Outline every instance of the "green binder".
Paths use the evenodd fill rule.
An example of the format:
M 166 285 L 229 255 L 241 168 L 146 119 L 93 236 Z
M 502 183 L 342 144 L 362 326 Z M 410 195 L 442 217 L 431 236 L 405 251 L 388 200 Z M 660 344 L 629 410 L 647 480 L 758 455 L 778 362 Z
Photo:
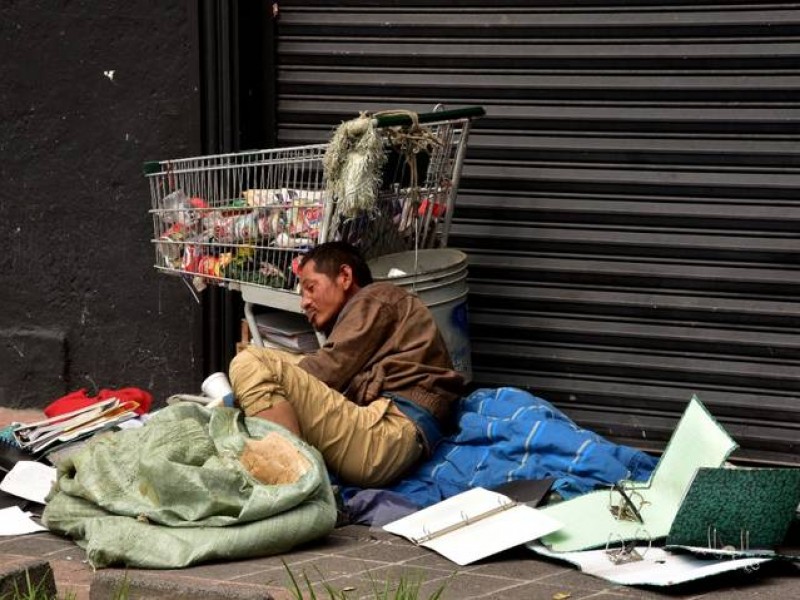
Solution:
M 719 554 L 744 555 L 769 554 L 782 543 L 793 520 L 800 500 L 800 468 L 699 468 L 687 491 L 667 536 L 666 548 L 677 547 Z

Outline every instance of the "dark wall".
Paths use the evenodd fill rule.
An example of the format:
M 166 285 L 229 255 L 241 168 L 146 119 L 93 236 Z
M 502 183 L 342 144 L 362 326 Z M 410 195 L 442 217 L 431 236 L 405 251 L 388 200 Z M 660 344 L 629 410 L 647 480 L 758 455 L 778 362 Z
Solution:
M 182 281 L 155 274 L 150 240 L 149 191 L 142 173 L 142 161 L 200 154 L 199 97 L 196 18 L 189 3 L 136 0 L 97 2 L 44 2 L 31 0 L 0 3 L 0 304 L 0 406 L 43 406 L 63 393 L 86 386 L 91 393 L 103 388 L 134 386 L 151 390 L 160 402 L 170 393 L 199 390 L 200 367 L 198 333 L 201 311 Z

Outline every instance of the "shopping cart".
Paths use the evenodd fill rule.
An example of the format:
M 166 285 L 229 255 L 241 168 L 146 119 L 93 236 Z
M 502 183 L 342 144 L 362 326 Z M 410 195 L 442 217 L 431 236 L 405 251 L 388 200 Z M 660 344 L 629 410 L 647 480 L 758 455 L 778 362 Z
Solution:
M 300 256 L 316 244 L 341 239 L 358 246 L 367 259 L 408 249 L 446 247 L 471 121 L 485 113 L 481 106 L 452 110 L 439 110 L 417 115 L 399 110 L 366 117 L 379 139 L 378 176 L 365 179 L 367 189 L 352 193 L 334 185 L 334 166 L 356 172 L 364 165 L 355 143 L 339 152 L 339 163 L 332 159 L 335 136 L 329 143 L 151 162 L 144 164 L 151 194 L 154 234 L 155 266 L 160 272 L 182 276 L 196 288 L 210 284 L 221 285 L 242 293 L 249 322 L 251 303 L 299 312 L 297 265 Z

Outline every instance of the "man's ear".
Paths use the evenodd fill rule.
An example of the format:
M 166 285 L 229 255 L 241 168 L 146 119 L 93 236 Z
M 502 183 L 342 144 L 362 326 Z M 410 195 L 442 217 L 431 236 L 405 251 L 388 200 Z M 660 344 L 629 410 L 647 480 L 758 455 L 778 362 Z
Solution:
M 342 286 L 345 291 L 349 291 L 353 287 L 354 283 L 353 273 L 352 268 L 348 265 L 344 264 L 340 266 L 339 277 L 341 281 Z

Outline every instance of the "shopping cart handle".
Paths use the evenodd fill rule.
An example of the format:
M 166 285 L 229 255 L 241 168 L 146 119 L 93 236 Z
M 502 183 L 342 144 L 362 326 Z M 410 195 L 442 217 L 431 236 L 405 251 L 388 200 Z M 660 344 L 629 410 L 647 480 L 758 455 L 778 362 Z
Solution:
M 160 172 L 162 170 L 161 161 L 147 161 L 143 163 L 143 171 L 144 175 L 149 175 Z
M 486 115 L 485 109 L 481 106 L 471 106 L 457 109 L 437 111 L 426 113 L 418 113 L 418 123 L 440 122 L 478 118 Z M 377 127 L 386 127 L 410 125 L 412 121 L 408 114 L 402 113 L 392 114 L 380 115 L 375 118 Z M 143 164 L 143 172 L 145 176 L 156 174 L 161 172 L 163 168 L 162 161 L 145 161 Z
M 471 107 L 418 114 L 418 121 L 421 123 L 436 122 L 481 117 L 485 115 L 485 109 L 481 106 L 471 106 Z M 397 114 L 381 115 L 375 118 L 377 127 L 387 127 L 409 125 L 412 123 L 411 118 L 406 114 L 399 113 Z

